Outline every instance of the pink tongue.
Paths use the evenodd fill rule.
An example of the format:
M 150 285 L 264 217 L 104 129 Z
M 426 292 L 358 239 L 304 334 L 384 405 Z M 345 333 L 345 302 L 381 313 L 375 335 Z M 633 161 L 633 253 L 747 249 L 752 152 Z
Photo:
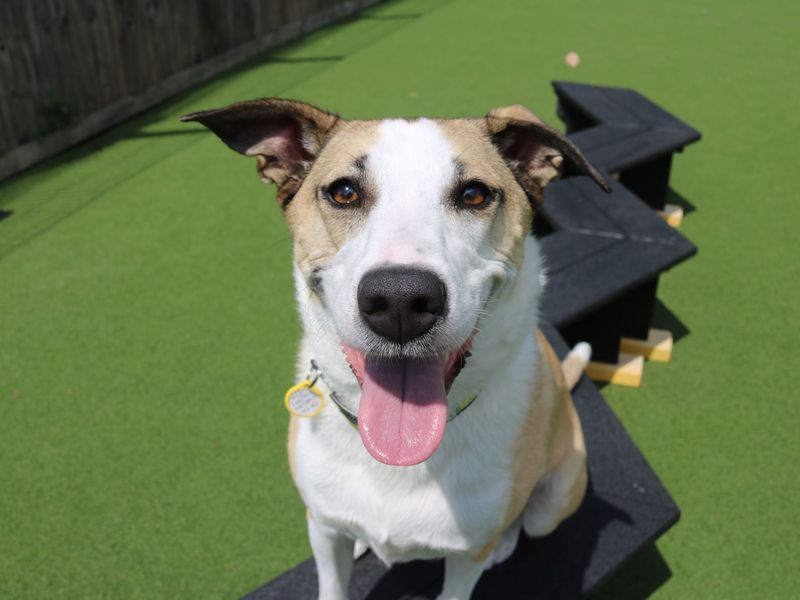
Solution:
M 442 441 L 447 419 L 447 404 L 444 380 L 445 358 L 406 359 L 366 357 L 363 374 L 362 394 L 358 416 L 359 431 L 365 447 L 376 460 L 389 465 L 410 466 L 423 462 L 432 456 Z

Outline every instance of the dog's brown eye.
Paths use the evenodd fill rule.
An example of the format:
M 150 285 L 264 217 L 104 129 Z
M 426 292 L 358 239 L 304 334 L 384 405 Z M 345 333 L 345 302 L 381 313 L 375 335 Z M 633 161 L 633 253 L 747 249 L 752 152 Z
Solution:
M 491 194 L 488 188 L 483 184 L 479 182 L 468 182 L 461 190 L 459 197 L 457 201 L 458 205 L 468 208 L 479 208 L 488 204 L 491 199 Z
M 328 194 L 331 200 L 335 205 L 344 206 L 351 206 L 359 203 L 360 199 L 359 193 L 354 183 L 349 180 L 344 179 L 334 182 L 328 189 Z

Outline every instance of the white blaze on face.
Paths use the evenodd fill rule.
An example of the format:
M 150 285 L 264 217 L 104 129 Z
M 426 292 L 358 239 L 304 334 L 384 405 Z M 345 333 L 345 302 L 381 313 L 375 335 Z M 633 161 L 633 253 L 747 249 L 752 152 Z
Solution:
M 372 263 L 428 264 L 432 266 L 437 262 L 434 258 L 443 251 L 446 226 L 444 200 L 455 178 L 455 157 L 449 143 L 435 122 L 423 119 L 417 121 L 389 120 L 380 124 L 378 141 L 367 157 L 368 172 L 377 189 L 378 195 L 377 202 L 371 211 L 367 228 L 366 253 Z

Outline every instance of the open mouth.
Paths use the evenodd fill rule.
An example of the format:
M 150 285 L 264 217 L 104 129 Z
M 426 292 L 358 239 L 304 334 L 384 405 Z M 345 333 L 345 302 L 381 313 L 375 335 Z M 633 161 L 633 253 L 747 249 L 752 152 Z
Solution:
M 449 354 L 410 358 L 394 357 L 382 357 L 367 355 L 343 343 L 341 345 L 347 360 L 362 387 L 362 393 L 358 416 L 358 429 L 365 447 L 376 460 L 389 465 L 408 466 L 422 463 L 435 453 L 443 438 L 448 416 L 447 393 L 469 356 L 474 334 L 459 349 Z

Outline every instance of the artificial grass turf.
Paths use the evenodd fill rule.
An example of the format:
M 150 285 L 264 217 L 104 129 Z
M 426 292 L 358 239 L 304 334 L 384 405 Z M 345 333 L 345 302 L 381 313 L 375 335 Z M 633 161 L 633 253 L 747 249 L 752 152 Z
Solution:
M 522 101 L 556 124 L 552 78 L 633 87 L 704 132 L 704 139 L 675 160 L 671 185 L 697 209 L 689 213 L 681 230 L 700 247 L 700 255 L 662 278 L 659 297 L 688 329 L 667 365 L 647 364 L 643 389 L 604 388 L 606 395 L 683 510 L 683 519 L 657 546 L 606 585 L 604 598 L 637 597 L 651 589 L 649 573 L 667 564 L 672 573 L 655 597 L 795 597 L 796 515 L 798 426 L 796 361 L 789 344 L 798 334 L 797 204 L 791 197 L 798 183 L 793 133 L 798 130 L 796 56 L 800 21 L 794 3 L 729 1 L 652 3 L 504 2 L 410 0 L 383 5 L 358 18 L 317 33 L 277 53 L 284 61 L 263 58 L 117 128 L 56 160 L 0 186 L 0 207 L 12 215 L 0 222 L 0 516 L 0 595 L 6 597 L 231 597 L 240 595 L 309 555 L 302 506 L 289 481 L 284 449 L 286 418 L 279 400 L 291 381 L 298 331 L 291 291 L 289 236 L 269 190 L 259 183 L 251 161 L 231 153 L 217 140 L 175 120 L 181 113 L 266 94 L 300 98 L 353 117 L 482 114 L 491 106 Z M 573 72 L 562 60 L 570 49 L 581 53 L 582 66 Z

